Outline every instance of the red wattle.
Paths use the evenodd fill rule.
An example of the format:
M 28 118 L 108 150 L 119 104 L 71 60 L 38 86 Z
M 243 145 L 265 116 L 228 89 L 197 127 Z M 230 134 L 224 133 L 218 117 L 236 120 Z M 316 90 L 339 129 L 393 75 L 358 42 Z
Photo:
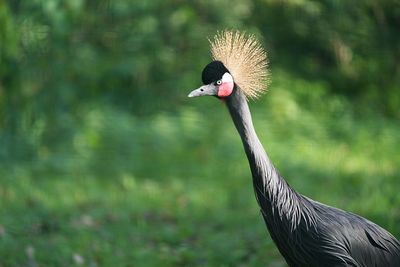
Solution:
M 234 83 L 232 82 L 224 82 L 226 83 L 222 83 L 219 87 L 218 94 L 219 97 L 225 97 L 229 96 L 232 92 L 233 91 Z

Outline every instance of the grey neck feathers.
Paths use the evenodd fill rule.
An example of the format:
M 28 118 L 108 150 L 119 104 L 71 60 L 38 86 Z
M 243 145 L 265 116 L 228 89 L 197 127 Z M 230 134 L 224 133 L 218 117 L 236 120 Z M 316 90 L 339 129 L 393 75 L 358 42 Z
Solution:
M 231 96 L 226 99 L 226 103 L 236 128 L 240 135 L 249 163 L 252 174 L 255 193 L 259 205 L 268 226 L 268 219 L 272 223 L 278 223 L 287 226 L 287 230 L 291 231 L 295 230 L 302 220 L 308 225 L 312 224 L 309 218 L 305 218 L 301 211 L 301 206 L 305 200 L 302 196 L 295 192 L 279 174 L 268 157 L 261 143 L 258 138 L 254 128 L 247 100 L 239 88 L 236 86 Z

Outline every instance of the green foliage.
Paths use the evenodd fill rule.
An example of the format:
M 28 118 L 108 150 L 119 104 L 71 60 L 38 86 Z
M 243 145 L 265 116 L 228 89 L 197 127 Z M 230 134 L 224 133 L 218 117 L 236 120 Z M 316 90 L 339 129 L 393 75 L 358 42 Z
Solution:
M 394 0 L 356 2 L 356 1 L 292 1 L 260 0 L 255 2 L 256 8 L 251 22 L 262 32 L 270 51 L 272 66 L 280 65 L 303 78 L 314 79 L 325 79 L 332 93 L 339 93 L 349 97 L 353 100 L 373 107 L 379 112 L 399 118 L 400 95 L 398 90 L 400 86 L 400 70 L 398 62 L 400 37 L 399 31 L 400 25 L 398 18 L 400 14 L 400 4 Z
M 0 257 L 4 266 L 16 266 L 35 263 L 46 266 L 96 265 L 103 266 L 119 265 L 124 266 L 258 266 L 262 264 L 286 266 L 267 234 L 253 195 L 247 163 L 238 137 L 224 107 L 214 99 L 197 99 L 201 106 L 216 105 L 214 109 L 183 108 L 177 113 L 159 113 L 152 117 L 140 118 L 125 111 L 93 105 L 81 112 L 82 125 L 76 125 L 72 145 L 59 145 L 57 153 L 40 146 L 39 158 L 34 161 L 4 166 L 1 171 L 2 185 L 0 193 L 1 229 Z M 399 141 L 399 124 L 379 116 L 359 117 L 353 115 L 350 103 L 342 98 L 329 95 L 322 84 L 303 81 L 278 71 L 275 78 L 277 85 L 261 102 L 252 104 L 256 128 L 278 169 L 298 191 L 320 201 L 358 213 L 376 222 L 399 237 L 400 231 L 398 167 L 400 159 L 396 145 Z M 325 105 L 311 105 L 316 99 L 323 100 Z M 309 94 L 305 88 L 313 88 L 313 94 Z M 291 90 L 284 89 L 292 84 Z
M 251 102 L 255 125 L 263 143 L 279 170 L 298 191 L 322 202 L 360 214 L 378 223 L 400 238 L 399 156 L 400 128 L 398 123 L 400 102 L 398 56 L 399 6 L 396 1 L 293 1 L 258 0 L 178 1 L 143 1 L 36 0 L 0 2 L 0 266 L 286 266 L 267 233 L 253 195 L 248 167 L 239 138 L 223 105 L 211 98 L 188 100 L 185 95 L 200 84 L 200 70 L 210 61 L 207 39 L 221 28 L 238 28 L 253 32 L 265 41 L 271 61 L 272 84 L 270 91 L 257 102 Z

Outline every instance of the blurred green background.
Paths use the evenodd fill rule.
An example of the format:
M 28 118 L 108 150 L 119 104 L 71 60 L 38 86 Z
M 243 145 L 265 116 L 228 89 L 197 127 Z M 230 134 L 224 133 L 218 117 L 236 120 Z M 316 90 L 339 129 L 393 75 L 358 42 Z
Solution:
M 0 3 L 0 266 L 286 266 L 267 233 L 253 194 L 250 172 L 239 138 L 224 106 L 213 98 L 187 99 L 188 92 L 200 85 L 201 70 L 210 60 L 208 41 L 217 31 L 227 28 L 244 30 L 257 36 L 270 54 L 271 88 L 260 100 L 250 102 L 256 128 L 263 143 L 280 172 L 299 192 L 317 200 L 361 215 L 381 225 L 400 239 L 400 2 L 395 0 L 342 1 L 268 0 L 165 1 L 91 0 L 13 0 Z

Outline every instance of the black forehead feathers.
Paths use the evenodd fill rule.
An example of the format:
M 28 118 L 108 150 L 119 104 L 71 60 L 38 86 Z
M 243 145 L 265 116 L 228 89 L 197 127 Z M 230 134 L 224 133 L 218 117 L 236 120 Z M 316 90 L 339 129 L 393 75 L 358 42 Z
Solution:
M 212 61 L 203 69 L 202 74 L 202 80 L 203 84 L 209 84 L 222 78 L 223 74 L 227 72 L 229 73 L 228 69 L 227 69 L 221 61 Z

